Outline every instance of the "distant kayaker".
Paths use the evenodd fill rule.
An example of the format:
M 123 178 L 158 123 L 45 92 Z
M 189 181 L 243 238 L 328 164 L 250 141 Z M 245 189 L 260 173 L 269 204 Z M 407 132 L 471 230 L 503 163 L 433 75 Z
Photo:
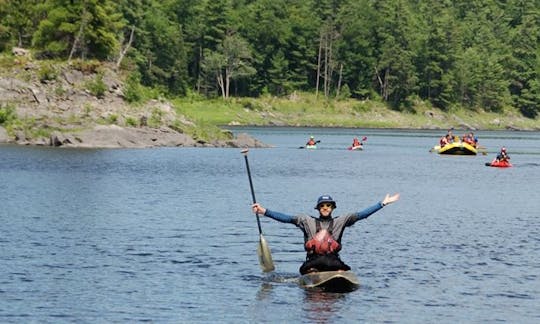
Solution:
M 319 197 L 316 204 L 315 209 L 319 211 L 319 218 L 303 214 L 292 216 L 267 209 L 257 203 L 252 205 L 252 209 L 254 213 L 264 215 L 280 222 L 293 224 L 301 229 L 304 234 L 304 248 L 307 253 L 306 260 L 300 268 L 300 273 L 305 274 L 310 272 L 323 271 L 327 271 L 350 270 L 350 267 L 341 260 L 338 253 L 341 249 L 341 240 L 345 227 L 351 226 L 360 220 L 365 219 L 385 206 L 399 200 L 400 194 L 398 193 L 391 196 L 387 194 L 382 201 L 359 212 L 345 214 L 341 216 L 333 218 L 331 213 L 336 207 L 336 203 L 331 196 L 325 195 Z
M 500 162 L 504 161 L 508 161 L 510 160 L 510 156 L 507 153 L 507 151 L 505 147 L 502 147 L 500 151 L 497 156 L 496 155 L 495 161 Z
M 362 144 L 357 137 L 354 137 L 353 140 L 352 145 L 353 149 L 355 147 L 362 146 Z
M 306 146 L 311 146 L 316 145 L 316 140 L 315 142 L 314 136 L 310 136 L 310 137 L 307 143 L 306 142 Z

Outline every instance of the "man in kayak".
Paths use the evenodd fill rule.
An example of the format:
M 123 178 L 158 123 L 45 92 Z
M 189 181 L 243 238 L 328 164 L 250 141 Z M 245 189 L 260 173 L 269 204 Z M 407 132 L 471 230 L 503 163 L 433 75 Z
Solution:
M 353 140 L 351 147 L 353 148 L 355 147 L 362 146 L 362 144 L 357 137 L 354 137 Z
M 316 140 L 315 142 L 314 136 L 310 136 L 310 138 L 306 144 L 306 146 L 311 146 L 316 145 Z
M 366 218 L 378 211 L 388 204 L 398 201 L 400 196 L 399 193 L 391 196 L 388 193 L 383 200 L 359 212 L 350 213 L 334 218 L 332 216 L 332 212 L 336 207 L 336 203 L 331 196 L 327 195 L 320 196 L 315 207 L 319 212 L 319 218 L 304 214 L 293 216 L 270 210 L 265 208 L 256 202 L 251 206 L 254 213 L 263 215 L 284 223 L 290 223 L 295 225 L 303 231 L 304 235 L 304 247 L 307 253 L 306 260 L 300 268 L 300 273 L 305 274 L 310 272 L 325 271 L 350 270 L 350 267 L 343 262 L 338 255 L 341 248 L 341 240 L 345 228 L 353 225 L 358 221 Z
M 505 147 L 502 147 L 501 150 L 497 156 L 496 155 L 495 161 L 498 162 L 508 162 L 510 159 L 509 155 L 508 155 Z

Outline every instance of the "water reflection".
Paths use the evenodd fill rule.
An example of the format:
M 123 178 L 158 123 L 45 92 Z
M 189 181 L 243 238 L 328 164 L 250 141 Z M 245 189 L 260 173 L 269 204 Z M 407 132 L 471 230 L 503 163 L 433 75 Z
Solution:
M 306 312 L 306 318 L 315 323 L 330 323 L 335 321 L 336 314 L 342 304 L 342 300 L 345 298 L 346 294 L 340 293 L 331 293 L 318 290 L 306 290 L 304 297 L 304 309 Z
M 263 282 L 258 292 L 257 293 L 257 297 L 256 295 L 257 300 L 264 300 L 270 297 L 271 293 L 273 289 L 273 285 L 271 283 L 267 282 Z

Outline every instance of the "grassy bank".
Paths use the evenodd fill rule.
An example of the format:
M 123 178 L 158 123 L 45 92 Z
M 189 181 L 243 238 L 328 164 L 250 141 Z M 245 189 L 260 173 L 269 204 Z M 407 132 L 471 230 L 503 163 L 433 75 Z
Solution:
M 291 126 L 381 128 L 447 129 L 453 127 L 457 129 L 499 130 L 506 129 L 533 130 L 540 130 L 540 119 L 529 119 L 524 117 L 518 112 L 512 109 L 507 109 L 501 114 L 487 112 L 458 109 L 446 112 L 426 105 L 422 102 L 418 102 L 409 112 L 398 112 L 387 108 L 384 104 L 375 101 L 343 100 L 329 100 L 307 93 L 302 93 L 283 98 L 278 98 L 269 96 L 258 98 L 233 98 L 226 100 L 217 99 L 213 100 L 179 99 L 173 101 L 178 113 L 182 114 L 201 125 Z

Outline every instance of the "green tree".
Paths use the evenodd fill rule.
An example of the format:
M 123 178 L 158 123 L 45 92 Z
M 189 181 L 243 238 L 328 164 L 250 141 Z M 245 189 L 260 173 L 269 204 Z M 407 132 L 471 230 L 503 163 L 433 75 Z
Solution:
M 249 4 L 244 10 L 244 15 L 245 19 L 241 27 L 240 31 L 251 45 L 253 49 L 254 63 L 257 73 L 251 81 L 253 91 L 259 93 L 264 89 L 268 90 L 273 94 L 281 93 L 285 88 L 281 85 L 275 83 L 287 80 L 287 76 L 289 67 L 289 63 L 285 55 L 287 44 L 287 40 L 290 36 L 290 22 L 286 21 L 289 16 L 289 12 L 290 6 L 283 0 L 257 0 Z M 290 5 L 295 6 L 292 2 Z
M 221 45 L 219 45 L 216 51 L 209 51 L 205 56 L 206 58 L 203 66 L 206 71 L 215 78 L 223 98 L 229 98 L 231 81 L 252 75 L 256 72 L 250 63 L 252 57 L 246 41 L 238 35 L 231 36 L 226 36 Z
M 505 62 L 510 54 L 509 47 L 502 41 L 510 35 L 508 25 L 504 23 L 504 13 L 498 5 L 494 1 L 472 2 L 459 6 L 462 11 L 461 26 L 460 30 L 463 36 L 460 52 L 460 56 L 456 64 L 456 70 L 468 75 L 471 80 L 465 80 L 457 75 L 460 96 L 457 100 L 466 107 L 475 109 L 481 108 L 493 111 L 498 111 L 508 103 L 509 94 L 508 89 L 509 84 L 505 74 Z
M 378 19 L 376 11 L 371 5 L 371 0 L 351 0 L 339 11 L 338 24 L 340 26 L 341 39 L 338 41 L 337 48 L 338 55 L 344 66 L 343 76 L 344 82 L 350 88 L 353 96 L 364 99 L 369 98 L 373 90 L 373 73 L 375 70 L 377 58 L 375 54 L 377 43 L 375 36 L 375 26 L 374 22 Z
M 258 94 L 264 91 L 263 89 L 269 90 L 273 94 L 285 94 L 295 89 L 307 90 L 310 84 L 310 78 L 313 74 L 316 57 L 316 48 L 317 23 L 310 6 L 310 1 L 261 0 L 257 0 L 244 7 L 242 16 L 244 18 L 240 31 L 249 43 L 253 51 L 254 60 L 253 64 L 257 72 L 250 80 L 251 93 Z M 279 79 L 287 83 L 280 86 L 277 83 Z
M 508 77 L 510 84 L 509 88 L 513 103 L 526 117 L 534 118 L 540 114 L 540 14 L 540 1 L 510 1 L 508 12 L 510 24 L 513 28 L 509 37 L 510 48 L 512 49 L 512 54 L 507 63 Z
M 289 63 L 284 54 L 282 50 L 278 50 L 271 58 L 271 66 L 267 71 L 269 79 L 268 89 L 272 94 L 279 95 L 283 95 L 288 93 L 294 89 L 294 87 L 289 80 Z
M 45 19 L 41 20 L 38 29 L 33 36 L 33 44 L 44 56 L 59 57 L 71 57 L 76 55 L 83 59 L 88 58 L 107 59 L 115 55 L 118 48 L 117 36 L 124 23 L 121 16 L 116 9 L 116 3 L 110 0 L 85 0 L 81 1 L 61 0 L 48 0 L 43 7 L 48 13 Z
M 0 34 L 4 34 L 4 37 L 0 36 L 0 38 L 4 38 L 13 42 L 17 47 L 27 47 L 31 45 L 31 39 L 33 34 L 37 27 L 37 21 L 39 21 L 39 10 L 40 4 L 44 1 L 36 0 L 24 0 L 16 1 L 2 0 L 0 3 L 0 25 L 4 32 L 0 31 Z
M 233 14 L 232 0 L 204 0 L 194 8 L 200 16 L 194 22 L 198 25 L 200 29 L 196 36 L 193 51 L 197 55 L 194 68 L 200 73 L 196 76 L 197 84 L 197 89 L 204 93 L 213 86 L 204 82 L 209 79 L 204 74 L 204 70 L 202 66 L 206 54 L 214 52 L 223 41 L 226 36 L 235 33 L 237 29 L 232 20 Z
M 397 108 L 411 95 L 417 93 L 417 87 L 418 79 L 414 63 L 417 52 L 414 51 L 414 37 L 418 35 L 414 32 L 415 28 L 410 8 L 405 0 L 385 0 L 376 2 L 375 8 L 378 14 L 377 26 L 375 31 L 378 45 L 377 62 L 375 68 L 375 78 L 377 81 L 377 88 L 381 98 Z
M 202 91 L 201 64 L 203 57 L 205 26 L 205 17 L 206 1 L 196 0 L 168 0 L 165 7 L 174 17 L 170 18 L 182 25 L 182 29 L 184 41 L 184 46 L 187 63 L 187 69 L 188 81 L 193 89 L 200 92 Z
M 421 33 L 416 64 L 418 66 L 419 82 L 419 96 L 429 101 L 437 107 L 446 109 L 452 104 L 453 96 L 453 85 L 451 75 L 452 70 L 455 64 L 457 52 L 460 45 L 459 27 L 456 26 L 452 8 L 452 1 L 436 1 L 428 2 L 418 8 L 421 24 L 421 30 L 426 32 Z
M 152 5 L 141 23 L 139 39 L 136 43 L 137 53 L 137 61 L 143 84 L 150 86 L 154 86 L 163 85 L 171 94 L 178 95 L 184 95 L 187 91 L 187 64 L 182 31 L 181 26 L 172 22 L 159 5 Z

